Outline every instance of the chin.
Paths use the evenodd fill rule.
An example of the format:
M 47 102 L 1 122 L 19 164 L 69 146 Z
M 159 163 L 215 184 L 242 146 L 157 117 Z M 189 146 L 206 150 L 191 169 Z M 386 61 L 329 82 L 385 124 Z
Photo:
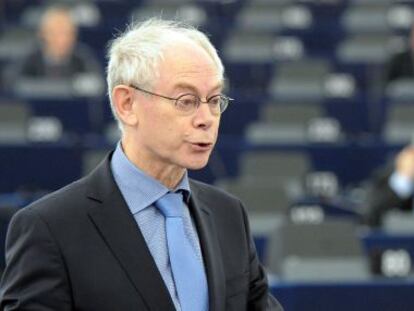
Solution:
M 187 169 L 194 170 L 199 170 L 203 168 L 207 165 L 208 161 L 208 159 L 202 159 L 204 160 L 192 161 L 191 161 L 187 163 L 183 166 L 186 167 Z
M 203 164 L 197 164 L 187 165 L 186 168 L 190 170 L 199 170 L 204 168 L 207 164 L 207 163 Z

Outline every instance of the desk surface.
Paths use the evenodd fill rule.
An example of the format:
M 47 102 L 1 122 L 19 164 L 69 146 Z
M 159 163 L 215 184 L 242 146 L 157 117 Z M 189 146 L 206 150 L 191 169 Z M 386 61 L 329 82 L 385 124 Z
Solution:
M 286 311 L 392 311 L 410 311 L 414 310 L 414 279 L 401 280 L 376 280 L 360 282 L 353 282 L 335 283 L 333 282 L 325 283 L 273 282 L 271 285 L 271 290 L 273 294 L 282 304 Z

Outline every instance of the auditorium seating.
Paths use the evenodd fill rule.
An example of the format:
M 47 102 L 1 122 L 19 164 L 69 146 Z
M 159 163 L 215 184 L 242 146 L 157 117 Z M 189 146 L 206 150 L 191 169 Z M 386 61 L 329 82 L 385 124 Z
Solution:
M 79 36 L 82 42 L 89 45 L 104 67 L 107 42 L 130 21 L 156 16 L 179 18 L 208 32 L 224 63 L 226 70 L 226 94 L 235 99 L 222 117 L 219 142 L 208 166 L 201 171 L 190 172 L 190 176 L 212 183 L 240 197 L 248 210 L 259 255 L 276 277 L 276 282 L 283 292 L 288 281 L 325 281 L 330 278 L 353 280 L 388 277 L 400 280 L 413 275 L 414 269 L 410 265 L 406 274 L 388 275 L 381 268 L 381 263 L 388 261 L 400 263 L 407 259 L 414 261 L 413 233 L 373 232 L 359 225 L 359 210 L 363 201 L 356 195 L 364 181 L 393 154 L 413 139 L 413 81 L 399 81 L 385 88 L 381 76 L 391 52 L 404 47 L 410 26 L 414 20 L 414 7 L 411 1 L 387 0 L 232 0 L 189 0 L 161 1 L 101 0 L 96 1 L 70 1 L 80 23 Z M 33 91 L 33 85 L 13 83 L 13 70 L 33 43 L 35 37 L 34 28 L 45 5 L 44 1 L 6 0 L 0 13 L 0 210 L 6 205 L 18 210 L 42 193 L 53 191 L 89 172 L 115 145 L 119 136 L 105 93 L 103 81 L 84 80 L 58 85 L 57 81 L 38 81 L 37 93 Z M 408 226 L 404 219 L 388 218 L 387 227 Z M 325 242 L 339 251 L 330 257 Z M 0 244 L 4 235 L 8 219 L 0 228 Z M 36 195 L 20 197 L 22 188 Z
M 276 103 L 273 101 L 260 107 L 258 120 L 250 123 L 246 128 L 245 138 L 248 142 L 261 144 L 284 143 L 304 143 L 308 141 L 309 137 L 308 131 L 311 121 L 323 116 L 321 105 L 316 103 L 299 101 L 294 103 Z
M 7 143 L 26 142 L 26 131 L 28 119 L 29 119 L 30 111 L 29 107 L 24 103 L 20 102 L 16 100 L 12 100 L 1 104 L 0 107 L 0 143 Z
M 369 279 L 369 266 L 366 257 L 364 257 L 362 245 L 355 233 L 354 224 L 342 220 L 338 221 L 328 221 L 318 224 L 291 224 L 287 222 L 276 228 L 269 241 L 266 258 L 266 263 L 272 273 L 287 281 L 350 281 L 365 280 Z

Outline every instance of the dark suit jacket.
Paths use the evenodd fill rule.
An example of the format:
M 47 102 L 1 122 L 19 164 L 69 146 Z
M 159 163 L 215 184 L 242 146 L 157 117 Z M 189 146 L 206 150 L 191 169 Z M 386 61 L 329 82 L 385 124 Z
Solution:
M 413 52 L 410 48 L 404 51 L 396 54 L 392 56 L 386 69 L 386 75 L 385 79 L 387 83 L 398 79 L 406 78 L 410 79 L 414 79 L 414 63 Z
M 67 60 L 59 64 L 49 64 L 44 57 L 40 47 L 36 49 L 30 54 L 27 57 L 23 62 L 18 76 L 25 78 L 35 78 L 58 79 L 70 79 L 79 74 L 83 74 L 87 73 L 92 74 L 100 74 L 100 65 L 88 48 L 89 47 L 79 44 L 74 47 L 73 52 L 69 56 Z
M 47 310 L 60 311 L 73 310 L 102 311 L 175 310 L 172 301 L 139 229 L 112 177 L 108 158 L 86 177 L 40 200 L 18 212 L 11 221 L 7 238 L 6 257 L 7 266 L 1 282 L 1 310 Z M 206 267 L 209 289 L 210 310 L 221 311 L 240 310 L 282 310 L 274 298 L 268 294 L 268 287 L 251 238 L 245 212 L 240 202 L 233 197 L 208 185 L 191 180 L 192 195 L 190 209 L 198 231 Z

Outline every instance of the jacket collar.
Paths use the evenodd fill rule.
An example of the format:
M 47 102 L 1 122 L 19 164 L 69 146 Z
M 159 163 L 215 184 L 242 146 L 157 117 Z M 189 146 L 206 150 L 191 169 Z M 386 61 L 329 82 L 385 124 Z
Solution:
M 108 247 L 114 255 L 139 294 L 150 310 L 171 311 L 175 310 L 167 289 L 164 283 L 148 248 L 144 238 L 116 184 L 110 169 L 111 152 L 106 158 L 88 177 L 87 196 L 93 203 L 89 211 L 89 216 Z M 190 185 L 192 192 L 190 203 L 190 208 L 199 234 L 200 242 L 206 267 L 207 276 L 209 287 L 209 294 L 210 310 L 219 311 L 225 311 L 225 283 L 223 267 L 221 259 L 222 258 L 214 223 L 211 218 L 210 203 L 208 197 L 198 183 L 190 180 Z

